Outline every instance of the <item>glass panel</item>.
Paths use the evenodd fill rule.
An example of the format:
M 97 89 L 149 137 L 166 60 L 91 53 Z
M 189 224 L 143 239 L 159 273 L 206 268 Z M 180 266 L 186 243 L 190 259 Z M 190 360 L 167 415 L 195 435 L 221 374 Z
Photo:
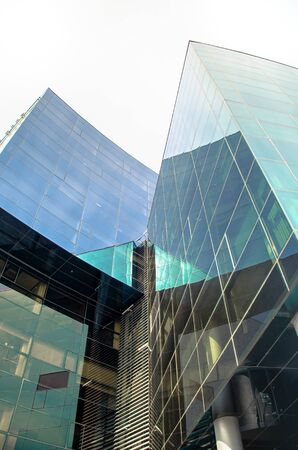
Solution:
M 229 222 L 230 217 L 235 207 L 243 187 L 243 182 L 238 169 L 235 164 L 233 164 L 230 171 L 223 188 L 222 194 L 219 198 L 218 204 L 211 223 L 210 228 L 213 244 L 216 249 L 223 236 Z
M 289 285 L 292 286 L 293 282 L 295 282 L 296 277 L 298 272 L 298 241 L 294 233 L 290 239 L 280 257 L 280 263 L 281 267 Z
M 200 388 L 201 384 L 200 373 L 199 369 L 197 352 L 195 351 L 192 355 L 184 372 L 181 379 L 181 385 L 183 394 L 184 408 L 186 409 L 187 407 L 193 399 L 197 392 Z
M 242 138 L 239 144 L 237 151 L 235 155 L 235 158 L 240 169 L 242 176 L 246 179 L 251 167 L 254 160 L 253 156 L 250 149 L 244 139 Z
M 14 281 L 17 275 L 18 271 L 18 266 L 17 266 L 9 261 L 7 263 L 4 271 L 3 274 L 4 277 L 12 281 Z
M 275 124 L 272 124 L 265 122 L 262 121 L 262 124 L 268 135 L 274 139 L 278 139 L 287 140 L 291 142 L 298 143 L 298 128 L 295 128 L 283 126 Z
M 281 160 L 282 158 L 275 147 L 269 139 L 246 135 L 245 138 L 252 151 L 256 158 L 266 158 L 274 160 Z
M 298 229 L 298 197 L 297 192 L 276 191 L 276 195 L 285 212 L 294 229 Z
M 261 107 L 254 107 L 250 106 L 250 111 L 259 119 L 269 122 L 281 125 L 296 126 L 295 122 L 289 115 L 269 109 L 265 109 Z
M 239 362 L 239 364 L 242 364 L 244 360 L 257 341 L 267 325 L 274 317 L 286 293 L 286 287 L 278 267 L 275 267 L 262 288 L 252 306 L 248 311 L 242 323 L 234 336 L 234 341 Z
M 257 220 L 257 214 L 255 209 L 246 189 L 244 189 L 242 193 L 233 215 L 231 221 L 227 230 L 227 238 L 229 245 L 230 250 L 233 256 L 235 263 L 237 262 L 250 235 L 254 227 Z
M 216 258 L 217 260 L 218 268 L 221 278 L 222 282 L 222 286 L 224 287 L 230 275 L 234 268 L 234 263 L 227 239 L 226 235 L 225 234 L 221 244 Z
M 231 325 L 234 329 L 239 324 L 251 303 L 255 298 L 262 284 L 266 278 L 273 264 L 274 255 L 269 242 L 266 237 L 263 229 L 258 222 L 249 240 L 230 280 L 225 290 L 225 293 Z
M 244 134 L 250 134 L 248 135 L 263 137 L 265 134 L 263 130 L 258 123 L 258 122 L 252 119 L 247 119 L 240 117 L 238 117 L 238 122 L 240 126 L 241 130 Z
M 234 351 L 231 343 L 227 345 L 227 346 L 217 363 L 209 374 L 203 386 L 203 391 L 205 410 L 208 410 L 213 401 L 216 396 L 227 383 L 231 377 L 237 366 Z
M 226 313 L 223 299 L 221 299 L 217 305 L 208 322 L 201 338 L 198 344 L 198 352 L 202 378 L 204 380 L 220 356 L 224 348 L 231 336 L 228 319 Z
M 274 195 L 271 193 L 263 210 L 261 217 L 269 235 L 273 241 L 272 243 L 276 251 L 277 255 L 279 254 L 288 240 L 292 231 L 292 230 L 283 212 Z
M 198 419 L 198 415 L 199 417 L 203 414 L 204 410 L 203 399 L 202 390 L 201 390 L 194 393 L 192 402 L 191 403 L 188 408 L 184 417 L 183 418 L 183 424 L 185 428 L 186 435 L 190 434 L 197 423 Z
M 101 270 L 107 274 L 121 281 L 130 286 L 132 286 L 132 266 L 134 243 L 130 242 L 119 246 L 110 247 L 91 252 L 86 253 L 78 255 L 79 258 L 87 262 L 93 266 Z
M 247 185 L 250 192 L 252 196 L 256 206 L 259 211 L 262 210 L 263 207 L 270 192 L 270 188 L 261 170 L 256 162 L 255 162 L 250 173 L 247 181 Z
M 277 147 L 279 151 L 282 156 L 289 164 L 291 167 L 291 164 L 298 164 L 298 144 L 293 143 L 285 140 L 277 139 L 272 140 Z
M 298 190 L 298 182 L 293 176 L 289 168 L 286 164 L 282 162 L 272 161 L 259 160 L 259 163 L 271 185 L 275 189 L 281 189 Z

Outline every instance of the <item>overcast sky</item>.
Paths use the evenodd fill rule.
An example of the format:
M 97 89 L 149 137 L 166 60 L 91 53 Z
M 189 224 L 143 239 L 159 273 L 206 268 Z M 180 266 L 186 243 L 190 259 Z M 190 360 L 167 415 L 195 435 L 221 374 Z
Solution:
M 145 164 L 158 171 L 165 143 L 188 40 L 195 40 L 239 50 L 277 60 L 298 67 L 298 0 L 0 0 L 0 46 L 1 56 L 0 79 L 0 137 L 46 88 L 50 87 L 81 115 L 112 140 Z

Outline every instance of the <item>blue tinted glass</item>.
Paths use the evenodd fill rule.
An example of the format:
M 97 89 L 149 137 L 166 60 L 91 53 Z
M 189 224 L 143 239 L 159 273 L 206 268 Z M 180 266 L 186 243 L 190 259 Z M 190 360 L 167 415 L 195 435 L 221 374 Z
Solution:
M 154 192 L 157 175 L 125 152 L 89 124 L 52 92 L 49 88 L 11 136 L 1 145 L 0 164 L 2 168 L 0 183 L 0 205 L 35 229 L 72 252 L 81 253 L 99 248 L 101 244 L 105 247 L 138 239 L 146 230 L 148 216 Z

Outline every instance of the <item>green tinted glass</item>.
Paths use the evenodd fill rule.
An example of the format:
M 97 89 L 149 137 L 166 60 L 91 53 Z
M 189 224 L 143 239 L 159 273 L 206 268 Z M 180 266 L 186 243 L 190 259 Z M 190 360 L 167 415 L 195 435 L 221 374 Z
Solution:
M 84 253 L 77 256 L 82 259 L 91 265 L 99 269 L 105 273 L 121 281 L 130 286 L 132 286 L 132 266 L 133 256 L 134 242 L 129 242 L 122 245 L 110 247 L 90 252 Z
M 156 281 L 156 289 L 157 291 L 170 288 L 175 286 L 176 287 L 181 286 L 188 283 L 194 283 L 203 280 L 206 276 L 204 272 L 197 268 L 192 264 L 181 259 L 176 258 L 166 252 L 159 247 L 155 245 L 155 259 Z
M 281 208 L 273 194 L 271 194 L 262 213 L 261 217 L 268 233 L 273 242 L 275 250 L 279 254 L 288 240 L 292 230 Z

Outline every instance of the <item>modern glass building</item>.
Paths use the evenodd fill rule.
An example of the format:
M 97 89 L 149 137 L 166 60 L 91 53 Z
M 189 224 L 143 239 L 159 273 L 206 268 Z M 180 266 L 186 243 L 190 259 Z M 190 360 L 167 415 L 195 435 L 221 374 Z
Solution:
M 31 227 L 72 253 L 77 254 L 135 240 L 141 237 L 145 232 L 157 176 L 154 172 L 132 157 L 103 135 L 85 120 L 54 93 L 49 88 L 20 120 L 0 146 L 0 206 Z
M 71 254 L 6 212 L 1 208 L 0 213 L 0 388 L 0 449 L 40 450 L 73 449 L 114 449 L 114 436 L 116 407 L 118 362 L 121 316 L 126 309 L 142 299 L 141 292 L 113 278 Z
M 144 416 L 141 441 L 146 445 L 149 439 L 148 409 L 149 396 L 144 401 L 143 391 L 129 402 L 122 382 L 117 388 L 117 379 L 127 379 L 126 365 L 135 364 L 134 377 L 139 373 L 140 361 L 146 370 L 147 392 L 149 381 L 148 370 L 149 358 L 142 352 L 131 358 L 130 341 L 134 342 L 135 350 L 148 341 L 148 330 L 144 324 L 149 317 L 143 293 L 144 250 L 141 243 L 145 233 L 157 175 L 104 136 L 48 89 L 16 123 L 0 143 L 0 343 L 0 448 L 26 450 L 83 449 L 111 449 L 127 439 L 122 434 L 123 402 L 132 410 L 137 402 L 142 401 Z M 121 325 L 129 321 L 132 313 L 134 327 Z M 142 324 L 142 333 L 133 331 Z M 135 390 L 135 383 L 131 383 L 131 389 Z
M 190 42 L 188 49 L 149 222 L 149 238 L 155 247 L 155 281 L 151 293 L 151 325 L 152 373 L 154 422 L 159 432 L 159 449 L 212 449 L 295 449 L 298 444 L 297 420 L 298 416 L 297 315 L 297 268 L 298 185 L 297 180 L 298 148 L 298 69 L 237 52 L 198 43 Z
M 104 450 L 213 450 L 296 450 L 298 445 L 298 298 L 298 242 L 298 69 L 268 60 L 205 44 L 190 42 L 188 48 L 159 176 L 127 154 L 96 130 L 49 90 L 24 114 L 0 145 L 0 450 L 52 450 L 57 449 Z M 140 239 L 148 226 L 146 237 Z

